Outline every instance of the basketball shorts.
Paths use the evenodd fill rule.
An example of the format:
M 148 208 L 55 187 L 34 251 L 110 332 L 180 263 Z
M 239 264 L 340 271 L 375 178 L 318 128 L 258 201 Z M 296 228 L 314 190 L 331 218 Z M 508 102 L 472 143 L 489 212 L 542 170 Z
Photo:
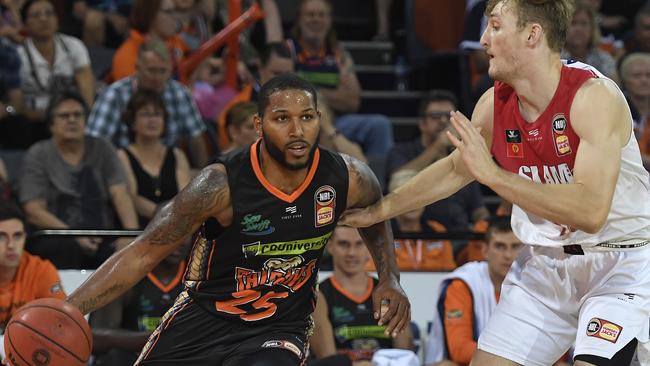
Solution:
M 524 365 L 539 366 L 552 365 L 575 343 L 575 355 L 593 355 L 609 359 L 636 337 L 641 342 L 648 342 L 650 310 L 650 248 L 630 251 L 586 251 L 583 255 L 564 254 L 563 248 L 553 248 L 527 245 L 520 253 L 503 283 L 499 302 L 479 338 L 478 348 L 485 351 Z
M 293 323 L 282 323 L 262 325 L 253 324 L 244 324 L 222 320 L 209 313 L 194 302 L 184 291 L 163 318 L 160 325 L 149 339 L 135 365 L 149 366 L 158 365 L 229 366 L 257 364 L 250 359 L 264 359 L 268 364 L 301 365 L 306 357 L 307 343 L 307 328 L 305 322 Z

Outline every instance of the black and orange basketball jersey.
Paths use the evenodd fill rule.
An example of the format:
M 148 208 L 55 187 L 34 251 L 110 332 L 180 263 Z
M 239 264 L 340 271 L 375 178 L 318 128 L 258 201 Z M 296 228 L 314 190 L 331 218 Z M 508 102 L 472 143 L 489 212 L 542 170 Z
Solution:
M 176 275 L 168 284 L 164 284 L 151 272 L 136 285 L 132 290 L 131 296 L 123 311 L 122 324 L 122 328 L 135 331 L 144 331 L 153 332 L 159 325 L 163 316 L 174 303 L 175 300 L 184 288 L 182 278 L 185 271 L 185 263 L 184 261 L 179 264 Z
M 222 228 L 213 218 L 204 224 L 202 234 L 193 247 L 186 275 L 186 286 L 191 297 L 203 308 L 221 318 L 250 323 L 307 321 L 314 308 L 316 279 L 323 250 L 336 225 L 338 218 L 345 209 L 348 190 L 348 172 L 346 163 L 340 156 L 323 149 L 316 149 L 306 179 L 291 195 L 286 194 L 271 185 L 262 174 L 258 157 L 260 146 L 259 140 L 248 149 L 229 157 L 221 163 L 227 168 L 233 217 L 231 225 Z
M 368 277 L 367 291 L 358 297 L 346 291 L 338 282 L 335 277 L 331 276 L 320 283 L 319 290 L 325 297 L 328 307 L 328 316 L 332 325 L 335 338 L 336 347 L 338 352 L 347 354 L 353 360 L 370 360 L 377 349 L 384 348 L 393 348 L 392 339 L 384 334 L 385 326 L 379 326 L 373 316 L 372 292 L 378 281 L 374 278 Z

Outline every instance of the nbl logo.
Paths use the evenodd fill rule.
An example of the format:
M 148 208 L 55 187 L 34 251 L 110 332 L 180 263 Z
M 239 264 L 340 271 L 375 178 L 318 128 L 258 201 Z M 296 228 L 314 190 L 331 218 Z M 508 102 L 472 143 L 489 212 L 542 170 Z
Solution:
M 553 117 L 552 126 L 554 132 L 557 134 L 563 134 L 566 128 L 567 122 L 565 117 L 563 114 L 559 114 Z
M 599 320 L 597 319 L 592 319 L 589 323 L 587 327 L 587 334 L 590 335 L 594 335 L 600 330 L 601 326 L 601 324 Z

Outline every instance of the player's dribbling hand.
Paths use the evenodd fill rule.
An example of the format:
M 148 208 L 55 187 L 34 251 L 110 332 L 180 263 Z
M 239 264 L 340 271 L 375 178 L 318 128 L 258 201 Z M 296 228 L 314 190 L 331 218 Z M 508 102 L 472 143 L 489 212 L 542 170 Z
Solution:
M 411 315 L 410 308 L 410 303 L 407 297 L 396 278 L 380 279 L 378 284 L 373 293 L 373 304 L 374 316 L 378 321 L 378 325 L 386 325 L 385 335 L 395 337 L 410 325 L 410 319 Z
M 488 180 L 495 177 L 495 173 L 498 169 L 497 165 L 493 162 L 492 156 L 483 137 L 480 133 L 480 128 L 473 125 L 469 119 L 460 112 L 451 112 L 451 122 L 458 134 L 460 139 L 447 130 L 447 134 L 452 144 L 458 149 L 464 163 L 476 180 L 481 183 L 489 186 Z
M 372 225 L 378 222 L 371 212 L 369 208 L 360 209 L 357 208 L 353 209 L 349 209 L 344 212 L 339 220 L 339 224 L 343 225 L 357 228 L 362 227 L 367 227 Z

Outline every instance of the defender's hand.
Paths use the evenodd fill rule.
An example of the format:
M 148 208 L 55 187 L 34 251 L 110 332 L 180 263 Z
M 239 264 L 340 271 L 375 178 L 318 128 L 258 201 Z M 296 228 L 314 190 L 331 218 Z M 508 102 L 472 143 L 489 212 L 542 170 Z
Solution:
M 373 306 L 375 319 L 378 319 L 378 325 L 382 325 L 387 324 L 385 334 L 390 336 L 395 337 L 410 325 L 410 319 L 411 315 L 410 308 L 410 303 L 406 295 L 400 285 L 396 278 L 380 280 L 373 293 Z
M 484 184 L 489 186 L 489 180 L 495 177 L 498 167 L 494 162 L 491 154 L 483 137 L 480 133 L 480 128 L 474 126 L 468 118 L 459 112 L 451 112 L 451 123 L 456 130 L 460 138 L 456 137 L 449 131 L 446 132 L 452 144 L 459 150 L 463 161 L 475 179 Z

